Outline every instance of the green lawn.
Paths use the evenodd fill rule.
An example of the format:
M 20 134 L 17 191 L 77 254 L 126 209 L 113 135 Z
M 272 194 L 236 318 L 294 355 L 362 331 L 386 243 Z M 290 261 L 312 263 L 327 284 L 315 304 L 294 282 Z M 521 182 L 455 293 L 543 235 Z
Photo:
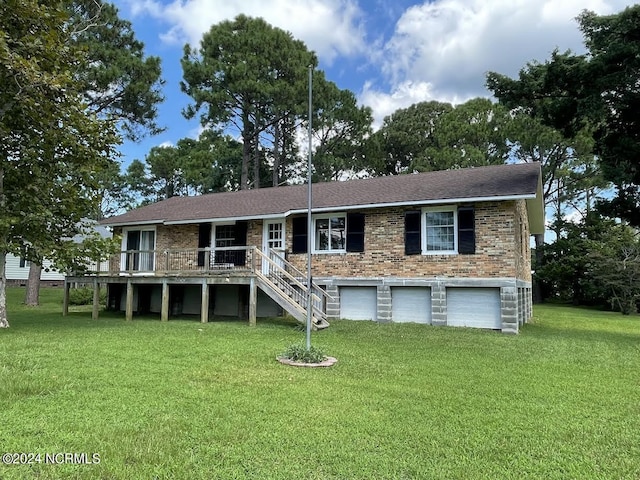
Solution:
M 204 325 L 186 318 L 165 323 L 148 318 L 125 322 L 122 316 L 103 314 L 99 321 L 92 321 L 88 311 L 61 317 L 61 291 L 43 288 L 41 308 L 21 307 L 22 289 L 9 289 L 11 329 L 0 331 L 0 452 L 39 452 L 42 464 L 0 466 L 0 479 L 216 479 L 376 479 L 443 478 L 640 479 L 640 318 L 567 307 L 549 306 L 535 308 L 535 321 L 515 337 L 487 331 L 401 324 L 337 321 L 328 329 L 314 334 L 312 342 L 340 361 L 328 370 L 281 366 L 274 358 L 290 344 L 304 339 L 304 331 L 283 319 L 259 321 L 255 328 L 238 321 L 219 321 Z M 46 453 L 99 453 L 99 465 L 44 464 Z

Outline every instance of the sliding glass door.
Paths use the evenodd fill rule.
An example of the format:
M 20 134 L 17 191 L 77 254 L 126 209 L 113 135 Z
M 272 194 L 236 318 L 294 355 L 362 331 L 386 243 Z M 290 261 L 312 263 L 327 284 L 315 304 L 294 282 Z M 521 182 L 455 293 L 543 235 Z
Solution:
M 155 247 L 155 230 L 128 230 L 126 233 L 126 250 L 125 269 L 128 271 L 154 271 Z

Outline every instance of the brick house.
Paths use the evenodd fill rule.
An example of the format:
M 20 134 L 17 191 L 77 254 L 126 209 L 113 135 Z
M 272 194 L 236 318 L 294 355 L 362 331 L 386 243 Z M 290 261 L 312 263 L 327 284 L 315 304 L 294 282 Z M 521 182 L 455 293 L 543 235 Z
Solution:
M 128 319 L 136 312 L 157 312 L 164 321 L 176 314 L 193 314 L 208 322 L 209 316 L 235 316 L 255 322 L 256 317 L 276 315 L 284 309 L 301 320 L 306 319 L 307 291 L 306 280 L 307 245 L 311 234 L 313 319 L 321 329 L 333 318 L 489 328 L 515 334 L 530 317 L 532 308 L 530 235 L 544 232 L 544 214 L 539 163 L 485 167 L 313 184 L 312 230 L 308 232 L 306 185 L 218 193 L 194 197 L 175 197 L 102 221 L 122 238 L 122 252 L 111 259 L 109 271 L 98 272 L 93 280 L 108 287 L 109 308 L 125 310 Z

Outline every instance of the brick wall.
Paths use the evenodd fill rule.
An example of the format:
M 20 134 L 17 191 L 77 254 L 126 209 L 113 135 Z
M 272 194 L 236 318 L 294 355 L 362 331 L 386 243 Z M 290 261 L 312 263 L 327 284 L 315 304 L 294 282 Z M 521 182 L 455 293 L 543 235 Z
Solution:
M 524 242 L 520 241 L 519 222 L 523 215 L 526 223 L 526 212 L 523 201 L 477 203 L 475 207 L 476 253 L 471 255 L 404 255 L 404 215 L 407 208 L 385 208 L 365 211 L 365 253 L 317 254 L 313 256 L 314 277 L 409 277 L 488 278 L 525 276 L 524 272 L 530 262 L 522 254 Z M 306 255 L 288 254 L 289 260 L 302 270 L 306 270 Z M 289 253 L 292 240 L 291 229 L 291 219 L 287 221 L 287 239 Z
M 165 250 L 173 250 L 198 249 L 198 234 L 199 228 L 198 224 L 188 224 L 186 225 L 158 225 L 156 232 L 156 250 L 161 252 Z
M 247 245 L 256 246 L 259 248 L 262 248 L 263 226 L 263 220 L 254 220 L 248 222 L 247 235 Z
M 483 202 L 475 205 L 475 219 L 476 253 L 471 255 L 404 255 L 404 214 L 410 208 L 395 208 L 373 209 L 365 211 L 365 253 L 326 254 L 317 254 L 313 256 L 314 277 L 403 277 L 408 278 L 431 277 L 460 278 L 516 278 L 527 282 L 531 282 L 531 270 L 528 221 L 525 202 L 521 200 L 502 202 Z M 198 245 L 198 224 L 157 226 L 156 235 L 157 250 L 176 249 L 196 249 Z M 302 271 L 306 271 L 306 254 L 291 254 L 292 236 L 292 220 L 288 218 L 286 227 L 288 259 Z M 247 243 L 262 248 L 263 223 L 260 219 L 248 222 Z M 121 229 L 115 227 L 114 235 L 121 234 Z

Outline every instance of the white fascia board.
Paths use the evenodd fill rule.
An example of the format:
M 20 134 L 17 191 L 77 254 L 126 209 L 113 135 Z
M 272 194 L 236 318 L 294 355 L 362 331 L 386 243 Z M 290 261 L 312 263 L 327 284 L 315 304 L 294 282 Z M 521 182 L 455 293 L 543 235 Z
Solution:
M 536 198 L 536 194 L 528 194 L 526 195 L 500 196 L 488 197 L 474 197 L 462 198 L 440 199 L 421 201 L 394 202 L 386 203 L 364 204 L 349 206 L 343 206 L 325 207 L 319 208 L 315 207 L 312 209 L 313 213 L 317 213 L 339 211 L 365 209 L 383 208 L 390 207 L 417 206 L 440 205 L 481 202 L 500 201 L 518 200 L 522 199 L 527 200 Z M 296 214 L 305 213 L 309 210 L 305 209 L 301 209 L 288 211 L 285 216 Z
M 260 215 L 250 216 L 228 217 L 220 217 L 212 218 L 196 219 L 184 220 L 170 221 L 162 222 L 166 225 L 180 225 L 184 224 L 207 223 L 218 223 L 222 222 L 227 223 L 232 223 L 238 221 L 252 220 L 265 219 L 275 219 L 282 218 L 288 214 L 286 213 L 278 213 L 276 214 Z
M 111 227 L 133 227 L 143 225 L 156 225 L 165 223 L 161 220 L 153 220 L 149 221 L 126 222 L 108 223 L 103 223 L 100 225 L 105 225 Z

